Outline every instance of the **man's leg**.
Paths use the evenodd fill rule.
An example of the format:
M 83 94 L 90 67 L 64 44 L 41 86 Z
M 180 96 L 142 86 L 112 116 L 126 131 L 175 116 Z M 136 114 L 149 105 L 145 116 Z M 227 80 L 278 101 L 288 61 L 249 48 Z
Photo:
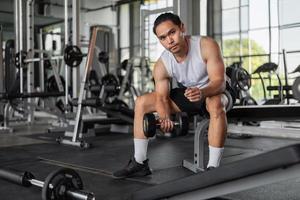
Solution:
M 218 167 L 223 154 L 224 146 L 227 130 L 227 119 L 225 109 L 225 104 L 222 100 L 222 95 L 216 95 L 218 96 L 209 97 L 206 99 L 206 103 L 207 111 L 209 112 L 210 116 L 210 120 L 208 133 L 209 151 L 209 161 L 207 167 Z
M 134 127 L 134 159 L 131 160 L 126 168 L 117 171 L 112 175 L 117 178 L 123 178 L 135 176 L 142 176 L 147 175 L 151 173 L 148 164 L 147 154 L 148 140 L 145 136 L 143 130 L 143 118 L 145 113 L 153 112 L 156 111 L 155 104 L 156 106 L 156 93 L 155 92 L 147 94 L 138 97 L 135 103 Z M 178 112 L 179 109 L 171 99 L 170 102 L 171 112 Z
M 148 138 L 145 137 L 143 130 L 143 117 L 145 113 L 153 112 L 156 111 L 155 105 L 156 99 L 156 93 L 154 92 L 138 97 L 135 103 L 135 107 L 134 128 L 134 143 L 135 151 L 134 156 L 137 162 L 141 164 L 147 159 L 147 154 Z M 169 99 L 171 111 L 172 113 L 181 111 L 179 109 L 174 102 L 170 99 L 170 101 Z
M 154 112 L 155 110 L 155 103 L 156 97 L 155 92 L 138 97 L 135 103 L 134 128 L 133 126 L 134 136 L 134 157 L 136 161 L 137 162 L 141 164 L 147 159 L 148 138 L 145 137 L 143 130 L 143 118 L 144 114 L 150 112 Z

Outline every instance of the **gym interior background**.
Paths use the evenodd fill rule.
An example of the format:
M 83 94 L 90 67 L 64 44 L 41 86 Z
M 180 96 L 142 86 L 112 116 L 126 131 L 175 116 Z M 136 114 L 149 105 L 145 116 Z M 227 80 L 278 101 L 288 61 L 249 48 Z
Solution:
M 299 1 L 294 0 L 19 0 L 0 0 L 0 85 L 0 194 L 2 200 L 47 199 L 223 199 L 229 200 L 242 199 L 300 199 L 299 183 L 300 93 L 300 41 L 300 24 Z M 142 94 L 153 91 L 154 87 L 152 76 L 153 65 L 164 50 L 151 30 L 155 19 L 162 12 L 172 12 L 179 15 L 186 27 L 188 35 L 206 35 L 215 39 L 220 46 L 226 67 L 226 72 L 237 95 L 233 108 L 228 113 L 228 131 L 224 155 L 220 167 L 210 171 L 204 171 L 207 155 L 207 119 L 198 116 L 182 120 L 179 129 L 189 130 L 183 135 L 177 129 L 174 133 L 163 134 L 158 131 L 150 143 L 149 154 L 153 173 L 150 177 L 116 180 L 112 179 L 112 172 L 122 167 L 133 153 L 132 130 L 135 99 Z

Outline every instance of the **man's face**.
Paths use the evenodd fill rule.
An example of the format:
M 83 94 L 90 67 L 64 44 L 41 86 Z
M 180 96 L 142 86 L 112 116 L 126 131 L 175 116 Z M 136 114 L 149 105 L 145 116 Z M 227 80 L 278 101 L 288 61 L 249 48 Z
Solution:
M 157 37 L 162 45 L 168 50 L 172 53 L 175 54 L 181 51 L 183 46 L 185 45 L 184 34 L 183 34 L 185 30 L 184 29 L 183 25 L 180 27 L 169 20 L 166 21 L 161 23 L 156 27 L 156 33 Z

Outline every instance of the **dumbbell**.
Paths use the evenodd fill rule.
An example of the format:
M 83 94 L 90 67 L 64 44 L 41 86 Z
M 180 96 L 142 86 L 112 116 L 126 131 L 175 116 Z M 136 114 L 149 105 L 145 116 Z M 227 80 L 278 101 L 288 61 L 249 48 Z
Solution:
M 71 169 L 65 168 L 60 169 L 56 170 L 51 173 L 46 177 L 45 182 L 35 179 L 34 175 L 30 172 L 22 172 L 10 169 L 0 169 L 0 178 L 25 187 L 29 187 L 33 185 L 42 188 L 42 200 L 64 200 L 68 199 L 77 200 L 95 200 L 94 194 L 83 190 L 83 183 L 81 178 L 77 172 Z
M 174 137 L 179 136 L 183 136 L 188 134 L 189 123 L 189 119 L 187 113 L 183 112 L 179 112 L 181 113 L 177 113 L 174 115 L 172 115 L 173 120 L 173 125 L 172 136 Z M 159 129 L 160 129 L 160 124 L 158 120 L 153 113 L 146 113 L 143 118 L 143 130 L 146 137 L 152 137 L 156 134 L 156 130 Z

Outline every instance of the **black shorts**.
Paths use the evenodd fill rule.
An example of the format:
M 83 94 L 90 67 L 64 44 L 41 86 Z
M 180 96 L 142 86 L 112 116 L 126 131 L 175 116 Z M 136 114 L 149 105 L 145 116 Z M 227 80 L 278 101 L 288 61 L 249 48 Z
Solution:
M 189 101 L 184 95 L 186 88 L 175 88 L 170 91 L 170 97 L 172 101 L 176 104 L 181 111 L 181 112 L 185 112 L 189 115 L 194 115 L 199 114 L 202 116 L 209 116 L 209 114 L 206 108 L 205 100 L 201 99 L 200 101 L 194 102 Z
M 186 89 L 187 88 L 182 86 L 179 88 L 175 88 L 170 91 L 170 97 L 172 100 L 178 107 L 182 112 L 186 112 L 190 116 L 199 114 L 204 117 L 209 117 L 209 114 L 206 108 L 206 106 L 205 99 L 201 99 L 200 101 L 194 102 L 189 101 L 184 95 L 184 93 Z M 230 94 L 232 98 L 233 102 L 232 101 L 233 105 L 235 103 L 236 95 L 235 93 L 228 82 L 226 82 L 226 89 Z

